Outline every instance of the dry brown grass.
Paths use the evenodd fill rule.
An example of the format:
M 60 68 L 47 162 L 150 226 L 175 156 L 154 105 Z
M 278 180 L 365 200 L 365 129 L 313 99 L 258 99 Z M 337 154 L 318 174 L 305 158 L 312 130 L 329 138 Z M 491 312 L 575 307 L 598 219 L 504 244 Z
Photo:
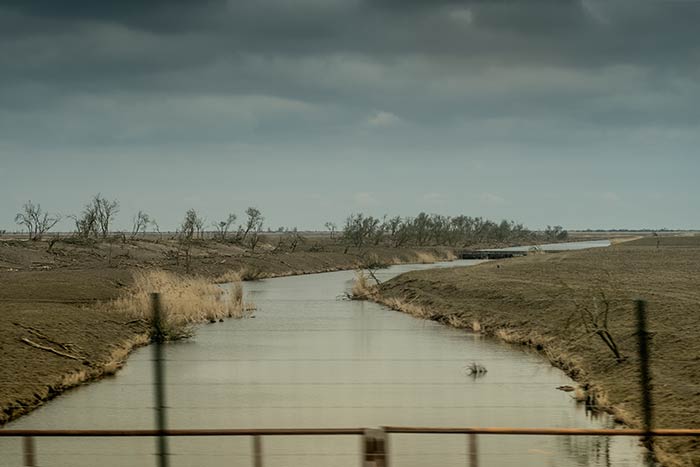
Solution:
M 360 270 L 355 273 L 355 278 L 352 289 L 351 288 L 350 298 L 354 300 L 365 300 L 372 299 L 376 296 L 377 290 L 376 284 L 373 284 L 371 276 L 364 271 Z
M 77 370 L 64 374 L 55 389 L 62 391 L 78 386 L 87 382 L 99 379 L 105 376 L 109 376 L 114 375 L 117 371 L 123 367 L 129 354 L 136 348 L 146 345 L 150 342 L 150 335 L 145 333 L 135 335 L 135 336 L 123 342 L 114 349 L 106 361 L 91 367 Z
M 428 252 L 416 252 L 416 260 L 418 263 L 425 264 L 431 264 L 440 261 L 440 257 L 439 259 L 435 254 Z
M 422 319 L 429 319 L 433 316 L 427 309 L 423 307 L 399 298 L 393 297 L 386 298 L 382 297 L 378 297 L 378 301 L 388 307 L 394 310 L 403 312 Z
M 218 276 L 214 279 L 214 283 L 219 284 L 241 282 L 242 278 L 240 271 L 230 270 Z
M 444 257 L 443 260 L 446 261 L 454 261 L 458 259 L 458 258 L 454 253 L 453 251 L 449 250 L 448 250 L 444 253 Z
M 132 338 L 124 342 L 119 346 L 113 350 L 109 358 L 102 368 L 102 373 L 107 376 L 115 374 L 120 369 L 123 367 L 128 356 L 134 349 L 148 344 L 150 340 L 150 336 L 146 333 L 142 334 L 139 334 Z
M 659 383 L 654 385 L 656 426 L 666 428 L 692 428 L 700 426 L 699 378 L 695 363 L 700 360 L 700 349 L 698 327 L 700 296 L 697 279 L 700 275 L 700 237 L 663 237 L 658 250 L 655 238 L 649 237 L 602 249 L 531 256 L 509 260 L 507 269 L 488 263 L 468 268 L 451 268 L 412 272 L 383 283 L 379 292 L 381 301 L 408 299 L 414 304 L 428 308 L 436 321 L 452 324 L 451 315 L 457 315 L 461 320 L 478 321 L 482 332 L 537 351 L 576 380 L 585 391 L 586 403 L 600 409 L 608 409 L 616 420 L 632 427 L 640 427 L 641 397 L 638 384 L 639 380 L 634 299 L 643 296 L 649 303 L 649 327 L 653 333 L 653 377 Z M 627 361 L 617 363 L 607 346 L 595 338 L 588 337 L 576 318 L 576 301 L 590 300 L 591 292 L 610 282 L 613 277 L 610 296 L 613 304 L 609 328 Z M 665 465 L 700 466 L 700 452 L 694 439 L 658 439 L 654 448 L 658 459 Z M 562 283 L 577 285 L 563 288 Z M 395 305 L 395 309 L 407 308 Z
M 59 385 L 60 389 L 65 389 L 73 387 L 81 384 L 91 379 L 91 373 L 87 370 L 84 369 L 73 372 L 64 375 Z
M 260 267 L 254 266 L 246 266 L 236 273 L 238 274 L 239 280 L 248 281 L 253 281 L 267 278 L 272 276 L 269 274 L 264 272 Z M 236 282 L 234 281 L 226 281 L 229 282 Z
M 244 303 L 241 282 L 231 282 L 228 288 L 217 285 L 202 277 L 187 277 L 164 271 L 138 272 L 134 278 L 134 282 L 125 295 L 111 302 L 109 306 L 133 319 L 152 320 L 152 312 L 151 293 L 156 292 L 160 294 L 163 317 L 162 325 L 167 338 L 174 339 L 191 336 L 193 324 L 231 317 L 240 318 L 250 313 L 253 308 L 251 304 Z M 229 274 L 228 279 L 237 277 Z

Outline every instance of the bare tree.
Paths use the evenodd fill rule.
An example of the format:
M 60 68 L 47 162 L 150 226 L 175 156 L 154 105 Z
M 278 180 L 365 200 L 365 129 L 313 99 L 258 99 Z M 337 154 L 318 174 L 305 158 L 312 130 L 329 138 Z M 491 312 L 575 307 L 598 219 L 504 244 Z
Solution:
M 294 252 L 299 244 L 301 242 L 305 242 L 305 239 L 299 234 L 298 229 L 295 227 L 290 231 L 288 233 L 290 240 L 289 252 Z
M 386 226 L 386 230 L 389 236 L 392 246 L 396 248 L 403 246 L 410 238 L 410 221 L 404 221 L 400 216 L 396 216 L 389 219 L 385 222 Z
M 198 216 L 196 210 L 191 209 L 186 212 L 185 217 L 180 227 L 178 238 L 180 247 L 185 255 L 185 262 L 186 272 L 190 272 L 191 256 L 191 247 L 196 233 L 199 232 L 200 225 L 203 225 L 203 219 Z
M 119 204 L 117 200 L 110 201 L 103 197 L 99 193 L 93 197 L 92 203 L 96 216 L 97 224 L 101 232 L 102 237 L 106 238 L 109 233 L 110 224 L 113 220 L 115 215 L 119 212 Z
M 245 212 L 248 217 L 246 221 L 245 227 L 243 231 L 242 238 L 243 242 L 245 240 L 251 231 L 255 232 L 259 232 L 262 228 L 264 218 L 261 213 L 259 209 L 252 207 L 248 207 Z
M 375 233 L 381 221 L 371 216 L 366 217 L 361 213 L 356 214 L 352 214 L 347 218 L 344 230 L 344 237 L 351 243 L 358 248 L 362 248 L 365 244 Z
M 609 317 L 612 303 L 610 297 L 611 292 L 606 293 L 604 289 L 606 285 L 614 291 L 615 289 L 613 278 L 607 271 L 603 277 L 607 278 L 595 289 L 588 290 L 586 299 L 579 299 L 574 289 L 569 286 L 562 281 L 562 285 L 568 290 L 568 293 L 572 298 L 574 306 L 574 313 L 570 316 L 568 326 L 572 324 L 577 324 L 581 326 L 584 331 L 582 336 L 598 336 L 613 354 L 618 363 L 623 362 L 626 358 L 621 352 L 614 337 L 609 328 Z
M 189 209 L 186 213 L 185 217 L 182 222 L 179 231 L 179 238 L 189 241 L 193 240 L 197 231 L 197 226 L 203 222 L 194 209 Z
M 560 241 L 568 239 L 568 231 L 564 230 L 563 227 L 557 225 L 552 227 L 548 225 L 545 230 L 544 233 L 546 239 L 552 241 Z
M 226 237 L 231 226 L 236 221 L 237 217 L 235 214 L 230 213 L 226 219 L 213 224 L 217 232 L 217 236 L 221 242 L 226 241 Z
M 136 238 L 140 233 L 145 233 L 147 228 L 151 224 L 155 224 L 155 221 L 146 213 L 140 210 L 136 214 L 133 219 L 133 224 L 131 236 L 132 239 Z
M 158 233 L 159 239 L 159 240 L 162 239 L 162 234 L 159 228 L 159 225 L 155 219 L 151 219 L 151 223 L 153 226 L 156 233 Z
M 323 225 L 330 231 L 330 238 L 332 239 L 334 238 L 334 234 L 337 229 L 337 225 L 335 223 L 331 222 L 327 222 Z
M 68 216 L 73 219 L 75 223 L 76 232 L 79 237 L 86 239 L 93 235 L 97 238 L 97 213 L 91 202 L 90 204 L 86 205 L 80 216 L 74 215 Z
M 196 217 L 195 220 L 195 228 L 197 233 L 197 237 L 200 239 L 204 239 L 204 226 L 206 222 L 206 219 L 202 217 Z
M 84 209 L 80 215 L 74 215 L 68 216 L 75 221 L 76 232 L 78 236 L 87 239 L 92 236 L 96 238 L 101 237 L 106 238 L 109 233 L 110 225 L 113 220 L 115 215 L 119 212 L 119 204 L 117 200 L 109 201 L 99 193 L 93 197 L 89 203 L 85 205 Z
M 596 335 L 600 338 L 613 354 L 617 362 L 621 362 L 625 360 L 620 351 L 613 336 L 609 330 L 608 323 L 608 318 L 611 304 L 609 299 L 604 292 L 600 290 L 598 296 L 594 296 L 590 302 L 576 301 L 575 304 L 585 331 L 589 335 Z
M 26 227 L 30 240 L 35 241 L 41 240 L 42 236 L 57 224 L 61 220 L 61 216 L 57 214 L 52 215 L 48 212 L 42 211 L 40 204 L 33 204 L 31 200 L 23 205 L 22 211 L 15 216 L 15 222 Z

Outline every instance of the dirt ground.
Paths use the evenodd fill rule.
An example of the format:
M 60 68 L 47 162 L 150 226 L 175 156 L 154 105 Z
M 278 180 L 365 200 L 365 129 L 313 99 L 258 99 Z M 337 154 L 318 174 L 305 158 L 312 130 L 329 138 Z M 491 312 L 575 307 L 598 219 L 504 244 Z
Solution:
M 70 240 L 54 242 L 32 242 L 16 240 L 0 241 L 0 425 L 31 410 L 76 384 L 100 378 L 116 371 L 132 347 L 144 344 L 146 330 L 143 323 L 131 321 L 99 304 L 116 297 L 131 284 L 133 270 L 162 269 L 185 273 L 187 268 L 183 257 L 176 258 L 177 243 L 171 240 L 123 241 L 77 244 Z M 419 252 L 445 257 L 450 249 L 407 249 L 373 248 L 362 254 L 335 242 L 310 239 L 292 252 L 273 251 L 274 244 L 264 244 L 254 253 L 234 245 L 209 241 L 196 243 L 191 252 L 190 273 L 213 279 L 230 271 L 243 271 L 248 279 L 356 268 L 360 262 L 368 258 L 382 262 L 415 262 Z
M 639 426 L 641 414 L 634 299 L 641 298 L 647 300 L 651 338 L 653 396 L 656 426 L 660 428 L 700 428 L 700 236 L 688 237 L 663 237 L 658 248 L 654 237 L 616 244 L 609 248 L 531 256 L 481 264 L 475 267 L 419 271 L 400 276 L 382 285 L 380 300 L 396 299 L 427 310 L 433 319 L 459 327 L 474 329 L 537 349 L 575 378 L 601 408 L 610 407 L 617 419 L 631 426 Z M 664 465 L 700 466 L 700 440 L 679 438 L 657 441 L 657 456 Z M 596 323 L 599 329 L 607 329 L 621 352 L 623 360 L 619 363 L 610 349 L 598 335 L 594 334 Z M 609 307 L 607 328 L 602 320 L 607 301 Z

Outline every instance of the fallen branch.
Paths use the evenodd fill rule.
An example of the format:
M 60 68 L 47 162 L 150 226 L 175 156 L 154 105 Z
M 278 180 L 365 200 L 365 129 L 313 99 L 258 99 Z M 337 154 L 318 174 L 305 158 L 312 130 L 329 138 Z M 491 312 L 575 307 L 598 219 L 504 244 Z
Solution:
M 32 341 L 27 338 L 21 338 L 21 341 L 33 347 L 53 353 L 60 356 L 80 361 L 83 360 L 81 357 L 62 352 L 51 347 L 45 346 Z
M 77 344 L 67 343 L 63 343 L 52 339 L 38 330 L 32 327 L 23 325 L 18 323 L 12 323 L 24 329 L 30 333 L 52 344 L 56 345 L 60 347 L 64 350 L 71 352 L 76 351 L 83 351 Z

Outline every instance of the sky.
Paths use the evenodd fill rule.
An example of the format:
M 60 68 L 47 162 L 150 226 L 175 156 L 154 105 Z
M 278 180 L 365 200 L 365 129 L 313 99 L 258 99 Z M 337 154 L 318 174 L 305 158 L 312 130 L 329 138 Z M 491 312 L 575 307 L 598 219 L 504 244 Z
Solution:
M 199 0 L 0 0 L 0 229 L 15 230 L 14 216 L 27 199 L 64 216 L 77 213 L 96 192 L 121 203 L 116 226 L 127 230 L 138 209 L 150 213 L 164 230 L 174 230 L 191 207 L 212 222 L 255 205 L 264 213 L 266 226 L 321 230 L 328 220 L 340 225 L 350 212 L 411 216 L 421 212 L 514 219 L 530 227 L 700 229 L 700 35 L 700 0 Z M 58 228 L 71 229 L 67 219 Z

